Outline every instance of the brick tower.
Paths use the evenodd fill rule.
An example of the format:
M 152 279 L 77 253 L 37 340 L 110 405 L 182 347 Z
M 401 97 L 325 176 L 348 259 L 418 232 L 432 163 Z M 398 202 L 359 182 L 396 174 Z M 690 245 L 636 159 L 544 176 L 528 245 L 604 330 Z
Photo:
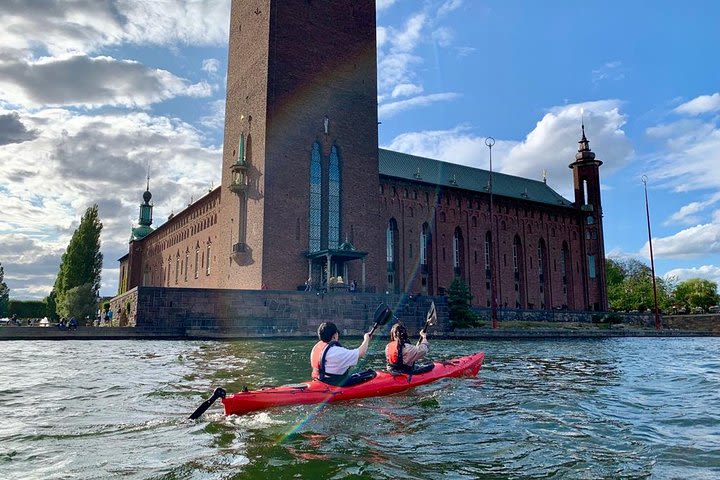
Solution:
M 250 289 L 294 289 L 311 276 L 314 286 L 325 286 L 331 277 L 343 276 L 344 283 L 354 279 L 360 288 L 384 285 L 384 246 L 378 239 L 384 238 L 384 226 L 379 216 L 379 195 L 375 0 L 233 0 L 231 9 L 222 176 L 222 190 L 219 219 L 221 236 L 213 247 L 218 259 L 219 287 Z
M 585 272 L 584 279 L 586 296 L 584 309 L 606 311 L 608 306 L 606 288 L 604 240 L 603 235 L 603 217 L 601 199 L 599 169 L 603 162 L 595 158 L 595 153 L 590 150 L 589 143 L 586 137 L 583 124 L 581 137 L 575 161 L 568 166 L 573 170 L 573 177 L 575 204 L 584 213 L 582 220 L 583 251 L 585 258 Z

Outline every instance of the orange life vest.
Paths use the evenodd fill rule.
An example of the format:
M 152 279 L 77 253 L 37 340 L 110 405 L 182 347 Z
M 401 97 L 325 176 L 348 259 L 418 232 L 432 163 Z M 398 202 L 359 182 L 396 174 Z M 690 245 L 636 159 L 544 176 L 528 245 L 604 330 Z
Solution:
M 393 341 L 389 342 L 387 349 L 387 356 L 388 366 L 393 369 L 400 370 L 404 370 L 409 367 L 404 363 L 402 349 L 403 351 L 403 344 L 397 340 Z
M 320 366 L 323 352 L 328 343 L 322 341 L 318 341 L 314 346 L 311 351 L 310 361 L 312 369 L 312 373 L 311 377 L 316 380 L 320 378 Z

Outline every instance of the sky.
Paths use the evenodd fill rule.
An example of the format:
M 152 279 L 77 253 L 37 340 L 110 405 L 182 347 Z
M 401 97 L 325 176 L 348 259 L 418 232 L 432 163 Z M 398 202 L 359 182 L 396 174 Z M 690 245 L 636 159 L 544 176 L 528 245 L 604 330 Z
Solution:
M 600 161 L 606 254 L 615 259 L 634 258 L 650 264 L 643 179 L 646 175 L 656 275 L 682 280 L 700 277 L 720 283 L 720 64 L 718 60 L 720 2 L 697 0 L 690 7 L 678 1 L 633 2 L 609 0 L 600 2 L 509 0 L 377 0 L 379 139 L 380 147 L 485 169 L 489 168 L 485 137 L 494 137 L 493 170 L 540 180 L 546 171 L 548 185 L 572 201 L 572 170 L 582 120 L 591 146 Z M 50 292 L 69 240 L 86 208 L 97 203 L 103 227 L 100 247 L 104 256 L 101 295 L 113 296 L 117 291 L 119 257 L 127 253 L 131 226 L 136 225 L 149 168 L 155 227 L 218 185 L 220 178 L 230 0 L 3 0 L 0 4 L 0 180 L 0 259 L 12 299 L 41 299 Z

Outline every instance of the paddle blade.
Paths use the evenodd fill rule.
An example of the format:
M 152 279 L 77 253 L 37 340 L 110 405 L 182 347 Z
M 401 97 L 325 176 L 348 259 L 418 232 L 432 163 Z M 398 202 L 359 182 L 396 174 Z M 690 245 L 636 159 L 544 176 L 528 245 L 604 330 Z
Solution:
M 426 332 L 429 327 L 437 324 L 437 313 L 435 305 L 433 300 L 427 315 L 425 324 L 423 327 L 422 332 Z
M 427 322 L 428 326 L 437 324 L 437 313 L 434 301 L 432 301 L 431 304 L 427 317 Z
M 372 336 L 377 328 L 380 326 L 387 324 L 389 320 L 393 317 L 392 311 L 388 305 L 382 302 L 377 308 L 374 315 L 374 324 L 369 334 Z
M 198 418 L 219 398 L 225 398 L 226 394 L 225 390 L 221 388 L 216 388 L 212 396 L 203 402 L 188 418 L 194 420 Z

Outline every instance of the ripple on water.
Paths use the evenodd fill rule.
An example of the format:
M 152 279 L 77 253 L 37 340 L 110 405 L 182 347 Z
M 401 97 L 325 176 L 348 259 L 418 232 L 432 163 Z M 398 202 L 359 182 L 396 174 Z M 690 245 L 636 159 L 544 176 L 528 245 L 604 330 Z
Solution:
M 186 418 L 219 385 L 231 391 L 268 384 L 292 383 L 308 378 L 307 355 L 313 340 L 226 342 L 0 342 L 3 360 L 0 370 L 0 478 L 346 478 L 664 478 L 720 478 L 720 414 L 708 406 L 720 404 L 720 342 L 716 339 L 610 339 L 573 341 L 434 341 L 432 355 L 443 359 L 484 349 L 488 356 L 478 379 L 450 379 L 396 395 L 328 405 L 279 408 L 240 417 L 224 417 L 219 401 L 197 422 Z M 368 365 L 382 363 L 382 354 L 374 351 Z

